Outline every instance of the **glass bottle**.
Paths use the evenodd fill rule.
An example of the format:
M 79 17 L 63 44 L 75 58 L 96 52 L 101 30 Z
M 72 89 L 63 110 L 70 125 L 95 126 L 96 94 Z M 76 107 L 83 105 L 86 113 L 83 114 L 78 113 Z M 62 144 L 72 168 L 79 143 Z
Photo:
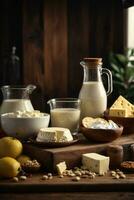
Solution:
M 81 101 L 81 119 L 88 116 L 91 117 L 101 117 L 106 109 L 107 107 L 107 95 L 111 94 L 112 90 L 113 90 L 112 77 L 111 71 L 105 68 L 102 68 L 102 58 L 84 58 L 82 62 L 80 62 L 80 64 L 83 68 L 84 72 L 83 84 L 79 94 L 79 97 Z M 101 76 L 104 72 L 107 76 L 108 80 L 108 89 L 106 93 L 102 80 Z

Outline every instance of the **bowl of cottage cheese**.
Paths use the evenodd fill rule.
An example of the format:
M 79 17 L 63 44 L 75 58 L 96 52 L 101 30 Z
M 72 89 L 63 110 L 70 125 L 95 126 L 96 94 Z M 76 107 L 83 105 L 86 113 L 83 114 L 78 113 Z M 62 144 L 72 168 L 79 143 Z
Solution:
M 110 120 L 106 120 L 102 118 L 98 118 L 86 117 L 82 120 L 82 125 L 80 127 L 80 131 L 89 141 L 102 142 L 109 142 L 114 140 L 118 138 L 122 135 L 123 130 L 123 126 L 120 125 L 115 123 L 114 121 Z
M 18 111 L 10 113 L 5 113 L 1 115 L 1 125 L 3 130 L 7 135 L 18 138 L 19 139 L 26 139 L 32 136 L 36 136 L 40 129 L 48 127 L 50 119 L 50 115 L 47 113 L 43 113 L 37 110 L 31 111 L 19 111 L 18 109 Z

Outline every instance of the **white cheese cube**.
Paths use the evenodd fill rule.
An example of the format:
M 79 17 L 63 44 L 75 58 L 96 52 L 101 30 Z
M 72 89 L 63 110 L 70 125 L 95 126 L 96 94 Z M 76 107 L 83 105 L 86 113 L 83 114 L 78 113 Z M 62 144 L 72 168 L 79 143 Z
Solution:
M 106 173 L 109 169 L 109 157 L 103 156 L 99 154 L 95 153 L 86 153 L 88 154 L 83 154 L 82 157 L 82 162 L 83 166 L 84 166 L 89 170 L 92 172 L 94 172 L 100 174 Z

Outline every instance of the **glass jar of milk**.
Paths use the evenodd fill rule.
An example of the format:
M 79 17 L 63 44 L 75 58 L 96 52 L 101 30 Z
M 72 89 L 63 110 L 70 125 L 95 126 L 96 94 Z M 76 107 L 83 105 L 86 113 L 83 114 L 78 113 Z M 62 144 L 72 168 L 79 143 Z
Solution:
M 57 98 L 55 99 L 51 99 L 48 101 L 49 107 L 50 105 L 51 122 L 51 126 L 54 127 L 60 127 L 67 128 L 73 133 L 77 132 L 77 130 L 79 125 L 80 113 L 80 100 L 76 98 Z
M 80 63 L 84 70 L 84 75 L 83 84 L 79 94 L 79 97 L 81 101 L 81 119 L 88 116 L 93 117 L 98 117 L 102 116 L 107 107 L 107 95 L 108 95 L 112 92 L 113 88 L 112 80 L 112 76 L 111 71 L 105 68 L 102 68 L 102 58 L 84 58 L 82 62 L 80 62 Z M 104 87 L 101 76 L 104 72 L 107 75 L 108 79 L 108 89 L 106 92 Z
M 33 111 L 34 109 L 33 107 L 30 99 L 29 96 L 33 91 L 33 90 L 37 87 L 33 85 L 29 85 L 26 87 L 15 86 L 5 85 L 6 86 L 2 86 L 1 91 L 2 89 L 3 97 L 3 101 L 0 110 L 0 114 L 12 112 L 15 112 L 19 110 L 22 111 Z

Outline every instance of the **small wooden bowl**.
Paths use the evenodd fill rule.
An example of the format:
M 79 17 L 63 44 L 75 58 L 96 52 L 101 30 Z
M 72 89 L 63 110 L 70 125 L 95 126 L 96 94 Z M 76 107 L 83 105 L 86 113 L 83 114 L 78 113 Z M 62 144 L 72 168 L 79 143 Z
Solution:
M 121 163 L 120 168 L 123 172 L 128 173 L 134 173 L 134 161 L 125 161 Z
M 118 124 L 119 128 L 115 129 L 100 129 L 86 128 L 82 126 L 81 127 L 80 129 L 82 133 L 87 139 L 91 141 L 92 139 L 92 141 L 101 142 L 110 142 L 118 138 L 122 135 L 123 130 L 123 126 L 119 125 Z

